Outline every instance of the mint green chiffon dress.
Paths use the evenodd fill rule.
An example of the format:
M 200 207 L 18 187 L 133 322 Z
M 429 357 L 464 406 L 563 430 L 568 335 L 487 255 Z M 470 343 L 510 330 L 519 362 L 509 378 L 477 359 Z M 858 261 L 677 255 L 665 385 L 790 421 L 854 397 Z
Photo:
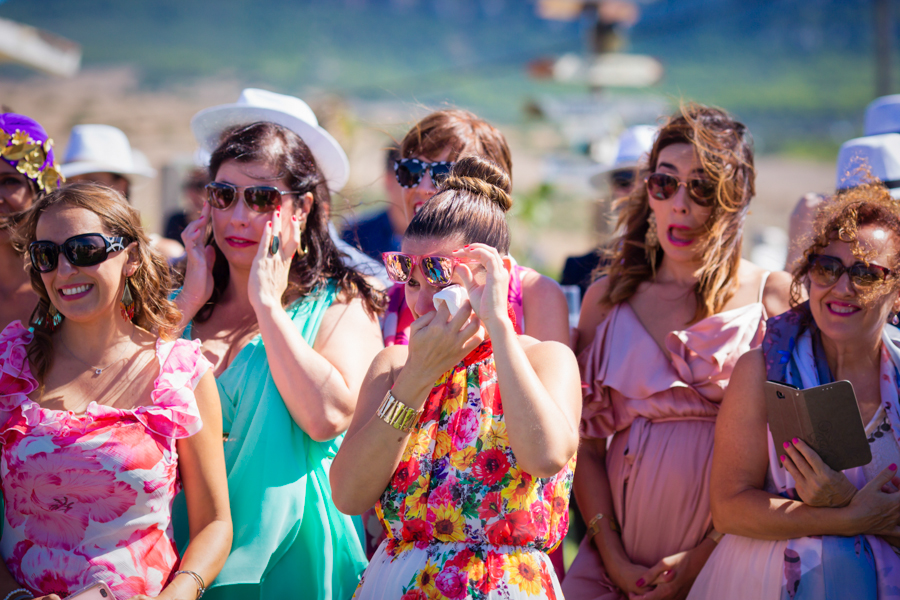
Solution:
M 243 348 L 217 380 L 223 415 L 223 431 L 228 434 L 224 444 L 234 535 L 231 553 L 222 571 L 204 596 L 205 600 L 301 598 L 323 600 L 351 598 L 367 563 L 355 523 L 333 506 L 328 470 L 344 436 L 325 442 L 315 442 L 295 422 L 289 413 L 272 378 L 261 336 L 257 336 Z M 334 283 L 290 305 L 286 310 L 307 342 L 313 346 L 324 313 L 334 300 L 336 293 Z M 177 520 L 180 550 L 186 546 L 187 518 Z M 191 337 L 189 327 L 184 337 Z M 184 511 L 183 497 L 179 508 Z

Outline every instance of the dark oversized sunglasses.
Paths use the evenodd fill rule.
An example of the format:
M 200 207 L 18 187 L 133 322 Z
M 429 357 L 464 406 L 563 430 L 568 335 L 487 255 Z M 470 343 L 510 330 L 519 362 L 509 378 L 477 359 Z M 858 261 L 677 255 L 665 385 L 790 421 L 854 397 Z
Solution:
M 650 196 L 657 200 L 668 200 L 674 196 L 680 186 L 685 186 L 692 201 L 699 206 L 706 207 L 712 206 L 715 201 L 716 186 L 714 182 L 704 179 L 693 179 L 686 181 L 681 181 L 669 174 L 663 173 L 653 173 L 645 179 L 647 189 Z
M 39 272 L 44 273 L 51 272 L 57 268 L 59 255 L 61 251 L 72 266 L 81 267 L 93 266 L 103 262 L 108 258 L 110 253 L 125 249 L 126 238 L 108 236 L 98 233 L 87 233 L 71 237 L 58 245 L 51 241 L 41 240 L 32 242 L 29 246 L 29 254 L 33 268 Z
M 394 169 L 396 178 L 400 186 L 406 188 L 412 188 L 418 186 L 426 171 L 430 173 L 431 181 L 435 188 L 439 187 L 441 183 L 450 173 L 455 163 L 450 161 L 427 162 L 413 158 L 404 158 L 394 161 Z
M 846 271 L 851 283 L 856 288 L 868 288 L 886 280 L 891 273 L 889 269 L 875 264 L 858 262 L 849 267 L 845 266 L 840 259 L 825 255 L 811 254 L 808 259 L 810 267 L 808 273 L 811 280 L 818 285 L 825 287 L 834 285 Z
M 389 278 L 393 281 L 399 283 L 406 283 L 411 279 L 413 270 L 417 264 L 421 264 L 423 273 L 426 280 L 432 286 L 442 287 L 450 284 L 454 268 L 458 264 L 464 263 L 472 264 L 478 261 L 442 256 L 419 256 L 398 252 L 384 252 L 382 256 Z
M 622 169 L 611 172 L 609 176 L 611 185 L 615 189 L 622 190 L 630 188 L 634 184 L 636 177 L 635 169 Z
M 272 186 L 252 186 L 243 188 L 243 197 L 248 209 L 260 213 L 273 212 L 282 205 L 282 196 L 303 193 L 298 191 L 282 191 Z M 205 186 L 209 204 L 213 209 L 223 210 L 232 206 L 238 194 L 239 188 L 231 184 L 213 181 Z

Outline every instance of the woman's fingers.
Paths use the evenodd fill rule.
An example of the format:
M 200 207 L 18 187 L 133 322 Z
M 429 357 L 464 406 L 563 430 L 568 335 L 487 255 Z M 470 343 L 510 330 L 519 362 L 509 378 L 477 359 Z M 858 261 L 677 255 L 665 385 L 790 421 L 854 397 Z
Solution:
M 292 215 L 290 221 L 287 222 L 288 232 L 282 246 L 282 253 L 284 257 L 289 260 L 293 257 L 300 245 L 300 238 L 301 234 L 300 225 L 300 221 L 296 215 Z
M 807 444 L 802 440 L 798 438 L 794 438 L 793 445 L 802 456 L 814 472 L 818 473 L 831 474 L 833 471 L 828 465 L 824 463 L 819 455 Z
M 812 466 L 807 461 L 803 454 L 790 442 L 784 442 L 784 454 L 791 459 L 794 465 L 804 478 L 811 479 L 815 477 L 816 473 Z
M 642 574 L 642 576 L 634 583 L 639 589 L 655 583 L 662 573 L 667 571 L 672 567 L 663 559 Z

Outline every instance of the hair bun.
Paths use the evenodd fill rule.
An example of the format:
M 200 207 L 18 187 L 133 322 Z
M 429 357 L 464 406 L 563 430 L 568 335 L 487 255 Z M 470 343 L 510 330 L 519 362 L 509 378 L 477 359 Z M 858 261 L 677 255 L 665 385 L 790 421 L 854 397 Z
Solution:
M 468 156 L 460 159 L 456 162 L 450 174 L 441 185 L 440 191 L 454 190 L 467 192 L 482 197 L 496 204 L 505 212 L 509 210 L 512 205 L 510 177 L 503 169 L 493 162 L 477 156 Z

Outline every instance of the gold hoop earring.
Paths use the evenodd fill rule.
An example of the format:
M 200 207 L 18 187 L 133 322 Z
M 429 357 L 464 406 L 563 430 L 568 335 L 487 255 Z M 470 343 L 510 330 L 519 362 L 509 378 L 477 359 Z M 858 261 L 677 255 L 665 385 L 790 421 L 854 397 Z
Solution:
M 306 216 L 304 216 L 301 221 L 300 226 L 300 243 L 296 252 L 297 256 L 300 258 L 304 258 L 308 253 L 308 248 L 303 238 L 305 232 L 306 226 Z
M 655 214 L 651 211 L 648 218 L 648 228 L 645 234 L 644 243 L 645 241 L 645 253 L 654 278 L 656 274 L 656 262 L 658 250 L 660 245 L 659 241 L 657 225 Z

